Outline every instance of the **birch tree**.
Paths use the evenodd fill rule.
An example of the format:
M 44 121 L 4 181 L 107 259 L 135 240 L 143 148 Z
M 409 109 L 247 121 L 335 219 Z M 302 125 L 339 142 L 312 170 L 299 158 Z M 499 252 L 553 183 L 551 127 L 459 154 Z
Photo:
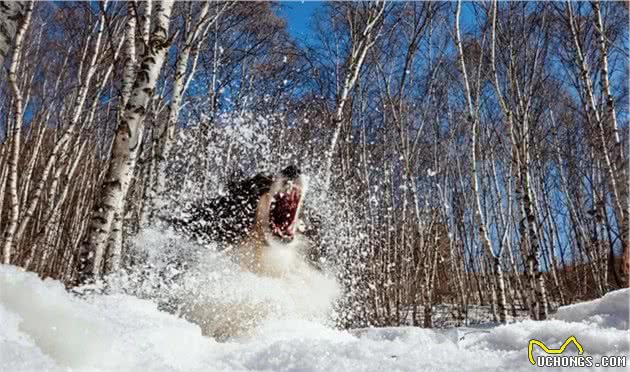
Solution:
M 621 240 L 623 260 L 623 276 L 627 278 L 630 271 L 630 259 L 628 250 L 630 205 L 628 186 L 628 164 L 623 152 L 623 146 L 619 135 L 615 107 L 615 100 L 611 93 L 609 78 L 608 55 L 608 44 L 599 0 L 591 2 L 595 29 L 597 36 L 597 46 L 599 54 L 599 75 L 602 97 L 605 102 L 605 112 L 597 103 L 597 99 L 593 81 L 585 55 L 585 51 L 578 33 L 577 20 L 570 2 L 566 2 L 566 9 L 568 22 L 574 49 L 575 65 L 578 69 L 582 87 L 581 91 L 584 95 L 586 114 L 595 130 L 599 144 L 599 152 L 608 173 L 607 178 L 612 196 L 613 209 L 618 225 Z
M 18 83 L 17 71 L 21 61 L 22 55 L 23 43 L 26 32 L 29 26 L 34 2 L 30 2 L 26 5 L 25 14 L 21 21 L 17 25 L 13 49 L 13 55 L 8 74 L 8 79 L 13 95 L 13 121 L 12 140 L 8 174 L 8 180 L 10 200 L 10 208 L 11 212 L 9 222 L 4 234 L 2 261 L 5 264 L 11 264 L 11 252 L 18 224 L 20 212 L 18 193 L 18 166 L 24 110 L 24 99 L 23 92 Z
M 45 185 L 58 161 L 68 150 L 71 146 L 72 142 L 79 133 L 78 126 L 85 123 L 80 122 L 84 106 L 87 101 L 94 75 L 98 66 L 97 60 L 103 53 L 102 48 L 103 34 L 105 27 L 105 12 L 107 8 L 107 0 L 102 3 L 103 9 L 95 26 L 97 31 L 91 58 L 87 59 L 90 48 L 89 37 L 84 50 L 77 76 L 80 83 L 75 101 L 72 108 L 69 124 L 63 134 L 56 143 L 47 161 L 44 169 L 36 186 L 29 199 L 28 207 L 24 211 L 17 234 L 18 238 L 21 237 L 29 223 L 43 195 Z M 60 166 L 54 174 L 51 190 L 55 190 L 62 168 Z M 85 68 L 85 76 L 81 73 Z M 107 81 L 107 75 L 104 81 Z
M 345 63 L 346 69 L 345 76 L 342 84 L 336 95 L 336 107 L 332 122 L 333 124 L 333 133 L 324 155 L 324 168 L 325 172 L 324 181 L 324 186 L 327 190 L 329 186 L 332 173 L 332 164 L 337 145 L 344 121 L 344 111 L 350 95 L 356 84 L 367 54 L 378 38 L 386 6 L 385 1 L 379 0 L 369 4 L 364 14 L 354 7 L 346 10 L 347 23 L 349 28 L 349 36 L 351 44 L 349 54 Z
M 501 49 L 507 54 L 505 83 L 508 93 L 504 93 L 499 77 L 496 58 L 497 10 L 498 5 L 493 2 L 491 57 L 492 80 L 496 98 L 503 113 L 511 145 L 512 163 L 516 170 L 517 181 L 515 192 L 522 213 L 519 228 L 523 247 L 527 257 L 529 305 L 532 318 L 540 320 L 546 319 L 548 311 L 546 290 L 541 267 L 541 249 L 536 219 L 530 170 L 531 165 L 530 144 L 532 136 L 532 110 L 534 98 L 545 63 L 544 58 L 548 45 L 546 9 L 543 8 L 537 24 L 532 19 L 520 19 L 518 23 L 508 23 L 505 30 L 507 43 Z M 526 32 L 532 35 L 533 45 L 517 45 L 518 32 Z M 522 28 L 508 28 L 517 24 Z M 540 32 L 534 35 L 538 27 Z
M 501 249 L 497 254 L 493 251 L 486 225 L 486 217 L 483 212 L 481 201 L 482 197 L 479 182 L 480 173 L 478 169 L 478 162 L 477 155 L 479 151 L 477 144 L 477 137 L 479 122 L 479 97 L 473 100 L 471 88 L 468 76 L 460 30 L 461 1 L 458 1 L 456 8 L 455 21 L 455 41 L 457 46 L 459 67 L 462 77 L 467 112 L 467 120 L 470 125 L 471 139 L 470 167 L 471 173 L 471 182 L 473 190 L 474 208 L 475 221 L 478 226 L 479 237 L 484 251 L 493 264 L 493 270 L 496 277 L 498 293 L 498 304 L 500 321 L 505 324 L 507 320 L 507 309 L 506 302 L 505 285 L 501 263 Z M 477 89 L 478 95 L 481 90 L 481 78 L 477 77 Z M 480 69 L 482 64 L 483 51 L 479 58 L 478 65 Z
M 78 279 L 80 283 L 86 283 L 96 278 L 101 273 L 106 246 L 115 213 L 122 214 L 126 195 L 136 162 L 138 151 L 141 145 L 144 126 L 143 122 L 163 64 L 169 44 L 168 37 L 168 31 L 173 1 L 162 1 L 155 4 L 153 27 L 148 45 L 143 54 L 142 62 L 137 73 L 130 97 L 115 134 L 109 166 L 101 190 L 101 196 L 94 208 L 87 234 L 81 248 Z
M 215 8 L 211 6 L 211 2 L 203 2 L 200 9 L 195 8 L 194 4 L 190 4 L 185 15 L 184 26 L 181 45 L 178 51 L 172 85 L 172 96 L 168 108 L 168 115 L 167 120 L 162 122 L 154 133 L 153 155 L 150 166 L 152 178 L 148 180 L 151 191 L 146 202 L 150 205 L 144 210 L 149 213 L 148 220 L 145 216 L 143 219 L 150 223 L 154 212 L 156 198 L 163 192 L 165 185 L 166 159 L 169 158 L 174 138 L 176 126 L 182 101 L 187 89 L 197 70 L 200 44 L 207 38 L 209 29 L 216 23 L 224 12 L 235 5 L 234 1 L 221 3 Z M 193 13 L 197 13 L 196 17 Z
M 20 24 L 29 11 L 29 6 L 27 1 L 0 1 L 0 65 L 2 65 L 6 56 L 13 45 L 14 39 L 19 30 Z
M 137 19 L 136 4 L 133 2 L 128 2 L 127 7 L 127 23 L 125 28 L 124 43 L 124 52 L 126 60 L 123 68 L 122 85 L 119 105 L 118 110 L 120 114 L 118 120 L 122 120 L 122 115 L 131 95 L 137 68 L 137 52 L 136 43 Z M 124 205 L 120 211 L 114 214 L 111 231 L 108 238 L 107 255 L 105 265 L 105 272 L 109 272 L 116 271 L 119 267 L 122 252 L 123 238 L 123 219 Z M 145 20 L 145 28 L 150 27 L 151 1 L 147 1 L 145 11 L 148 16 Z

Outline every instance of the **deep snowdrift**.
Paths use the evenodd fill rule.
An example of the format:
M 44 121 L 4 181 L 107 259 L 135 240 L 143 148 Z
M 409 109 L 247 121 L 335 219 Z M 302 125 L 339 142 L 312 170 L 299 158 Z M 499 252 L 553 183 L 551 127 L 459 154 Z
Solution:
M 534 368 L 527 360 L 527 346 L 530 338 L 540 339 L 550 347 L 557 347 L 570 335 L 575 335 L 588 355 L 628 355 L 628 305 L 630 290 L 611 292 L 601 299 L 561 308 L 552 320 L 542 322 L 528 321 L 483 330 L 467 328 L 444 330 L 430 330 L 407 327 L 403 328 L 365 329 L 350 332 L 335 330 L 315 320 L 292 319 L 288 315 L 283 319 L 268 320 L 258 327 L 250 337 L 238 341 L 221 343 L 202 335 L 198 326 L 157 309 L 155 303 L 125 295 L 94 296 L 88 300 L 78 299 L 68 294 L 60 283 L 49 280 L 42 281 L 34 274 L 25 272 L 15 267 L 0 265 L 0 371 L 56 371 L 69 369 L 83 371 L 146 371 L 241 371 L 248 370 L 271 371 L 279 370 L 304 371 L 358 371 L 527 370 Z

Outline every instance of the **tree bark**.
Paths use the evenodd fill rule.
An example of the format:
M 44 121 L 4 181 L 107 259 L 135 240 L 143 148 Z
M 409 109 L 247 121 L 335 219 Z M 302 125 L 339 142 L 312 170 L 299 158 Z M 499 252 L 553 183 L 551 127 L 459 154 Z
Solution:
M 593 84 L 578 35 L 571 3 L 567 2 L 566 6 L 570 32 L 574 43 L 575 49 L 576 64 L 579 70 L 579 78 L 582 82 L 587 104 L 587 116 L 590 120 L 595 122 L 597 135 L 601 146 L 600 154 L 608 172 L 608 182 L 612 195 L 613 209 L 620 233 L 624 260 L 622 266 L 626 279 L 630 266 L 630 260 L 628 260 L 628 217 L 629 207 L 628 182 L 626 162 L 623 153 L 623 147 L 619 139 L 614 108 L 614 101 L 611 95 L 608 80 L 607 48 L 598 2 L 592 3 L 595 14 L 595 27 L 599 36 L 598 40 L 600 52 L 601 78 L 602 93 L 606 100 L 608 115 L 602 115 L 598 108 L 594 93 Z M 609 148 L 611 139 L 617 154 L 614 160 Z
M 168 45 L 168 30 L 173 1 L 168 0 L 157 2 L 154 11 L 154 24 L 149 43 L 143 55 L 143 60 L 137 73 L 132 92 L 116 132 L 111 152 L 111 160 L 101 190 L 101 196 L 94 208 L 87 234 L 81 248 L 79 260 L 79 268 L 78 283 L 86 283 L 92 281 L 101 273 L 107 240 L 111 232 L 112 224 L 115 215 L 124 213 L 124 202 L 136 162 L 136 157 L 141 144 L 144 126 L 143 122 L 159 76 L 165 58 Z
M 486 217 L 482 211 L 481 200 L 481 195 L 479 187 L 479 175 L 477 163 L 477 136 L 479 120 L 478 110 L 474 108 L 471 91 L 466 66 L 463 47 L 460 32 L 459 22 L 461 11 L 461 0 L 457 4 L 455 20 L 455 34 L 458 53 L 459 66 L 463 77 L 464 93 L 466 97 L 468 120 L 471 125 L 471 150 L 470 158 L 471 180 L 473 190 L 474 208 L 474 220 L 477 224 L 482 247 L 488 258 L 493 264 L 493 270 L 497 280 L 499 306 L 499 314 L 501 323 L 507 323 L 507 312 L 504 280 L 499 255 L 495 255 L 491 245 L 486 226 Z
M 616 115 L 614 98 L 611 93 L 609 78 L 608 57 L 608 48 L 603 20 L 600 7 L 600 1 L 596 0 L 591 3 L 593 9 L 595 22 L 595 27 L 598 37 L 598 42 L 600 57 L 600 81 L 602 94 L 606 102 L 607 112 L 601 117 L 608 126 L 607 130 L 609 141 L 601 145 L 606 146 L 612 141 L 613 150 L 615 173 L 617 177 L 616 184 L 619 188 L 618 192 L 621 208 L 621 220 L 618 220 L 622 250 L 622 275 L 626 281 L 625 285 L 630 284 L 628 283 L 630 272 L 630 255 L 629 246 L 630 230 L 630 202 L 628 186 L 628 166 L 623 149 L 623 145 L 620 139 Z
M 20 26 L 20 23 L 29 11 L 29 6 L 32 10 L 32 5 L 28 5 L 28 1 L 0 1 L 0 65 L 2 65 L 6 56 L 13 45 L 14 38 L 15 38 Z
M 337 93 L 336 102 L 336 110 L 333 119 L 333 126 L 334 130 L 328 148 L 325 153 L 324 184 L 325 189 L 329 189 L 332 172 L 332 164 L 338 141 L 344 121 L 344 109 L 350 94 L 356 84 L 364 61 L 369 49 L 373 46 L 378 35 L 379 30 L 374 29 L 380 24 L 385 8 L 385 2 L 377 0 L 374 6 L 370 8 L 367 22 L 363 30 L 358 33 L 353 29 L 352 20 L 350 20 L 350 29 L 352 42 L 351 51 L 347 61 L 348 70 L 345 75 L 342 91 Z
M 30 22 L 34 3 L 30 2 L 26 5 L 25 14 L 17 29 L 12 61 L 8 73 L 8 80 L 13 96 L 13 101 L 14 119 L 11 140 L 12 138 L 8 175 L 8 180 L 10 203 L 10 216 L 9 223 L 5 231 L 2 255 L 2 262 L 5 264 L 11 264 L 11 252 L 17 230 L 20 211 L 19 207 L 18 182 L 18 163 L 20 155 L 21 131 L 23 124 L 23 114 L 24 108 L 23 95 L 17 81 L 17 70 L 20 63 L 24 38 Z

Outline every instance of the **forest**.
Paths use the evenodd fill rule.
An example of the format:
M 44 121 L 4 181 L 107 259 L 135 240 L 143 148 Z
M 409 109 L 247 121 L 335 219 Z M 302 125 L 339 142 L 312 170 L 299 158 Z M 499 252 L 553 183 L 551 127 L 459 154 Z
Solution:
M 630 208 L 628 190 L 629 61 L 628 2 L 495 2 L 325 2 L 315 11 L 307 38 L 293 36 L 279 11 L 283 3 L 230 1 L 180 2 L 166 1 L 0 2 L 0 261 L 61 281 L 68 287 L 106 281 L 119 273 L 146 273 L 156 269 L 147 264 L 135 238 L 147 229 L 165 229 L 163 218 L 180 213 L 193 202 L 218 196 L 231 180 L 298 164 L 311 179 L 303 216 L 313 245 L 312 258 L 334 269 L 344 291 L 337 323 L 342 327 L 415 325 L 427 327 L 469 323 L 473 309 L 484 308 L 494 322 L 506 323 L 521 316 L 543 321 L 560 306 L 604 296 L 607 292 L 628 286 L 630 267 L 628 252 Z

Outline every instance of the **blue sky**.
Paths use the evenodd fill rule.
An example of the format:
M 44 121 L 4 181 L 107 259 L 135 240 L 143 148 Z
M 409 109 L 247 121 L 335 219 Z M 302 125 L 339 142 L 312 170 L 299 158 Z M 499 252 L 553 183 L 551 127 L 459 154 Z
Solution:
M 323 2 L 317 1 L 282 1 L 278 10 L 279 15 L 286 20 L 289 33 L 298 40 L 305 41 L 311 37 L 311 20 L 315 11 L 323 5 Z
M 315 11 L 322 7 L 325 1 L 308 1 L 280 1 L 277 10 L 277 14 L 283 18 L 287 23 L 289 33 L 298 41 L 309 41 L 312 36 L 311 22 Z M 468 27 L 474 24 L 474 15 L 468 2 L 464 2 L 462 9 L 462 17 L 461 19 L 463 31 L 466 32 Z

